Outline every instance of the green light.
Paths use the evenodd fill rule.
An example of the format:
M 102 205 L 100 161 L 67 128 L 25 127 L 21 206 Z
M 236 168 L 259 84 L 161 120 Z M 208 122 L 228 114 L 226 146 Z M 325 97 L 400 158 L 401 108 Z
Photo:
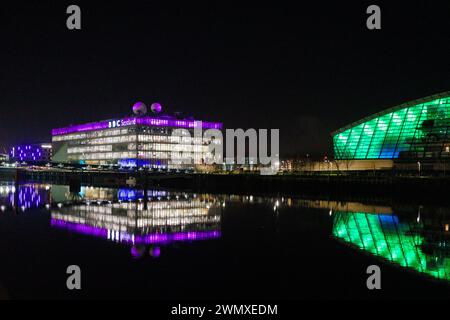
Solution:
M 401 157 L 406 158 L 419 158 L 440 156 L 439 152 L 427 152 L 427 147 L 436 151 L 436 142 L 441 145 L 437 149 L 444 153 L 444 142 L 450 140 L 450 105 L 450 93 L 446 93 L 444 98 L 435 96 L 423 99 L 416 103 L 413 102 L 407 105 L 402 105 L 375 116 L 369 117 L 363 122 L 337 131 L 333 136 L 335 159 L 393 159 Z M 433 146 L 430 145 L 433 139 Z
M 416 224 L 413 229 L 410 224 L 400 223 L 396 216 L 369 214 L 361 212 L 356 213 L 348 212 L 336 212 L 334 216 L 333 231 L 333 236 L 360 249 L 398 265 L 440 279 L 450 281 L 450 258 L 445 254 L 440 256 L 437 251 L 429 252 L 429 250 L 425 251 L 421 248 L 425 238 L 413 230 L 420 225 Z

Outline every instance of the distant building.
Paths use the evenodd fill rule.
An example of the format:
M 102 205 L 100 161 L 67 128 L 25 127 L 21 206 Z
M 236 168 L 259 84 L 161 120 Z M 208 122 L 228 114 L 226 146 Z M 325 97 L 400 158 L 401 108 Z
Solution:
M 49 143 L 41 143 L 37 144 L 22 144 L 14 146 L 10 149 L 9 158 L 14 161 L 25 162 L 47 162 L 51 161 L 52 155 L 52 145 Z
M 283 159 L 280 163 L 280 170 L 287 172 L 304 171 L 309 164 L 311 162 L 309 158 L 301 159 L 303 158 L 290 158 L 288 159 Z
M 0 162 L 8 161 L 9 159 L 9 155 L 7 154 L 1 154 L 0 152 Z
M 234 173 L 243 172 L 255 172 L 253 173 L 261 172 L 261 170 L 272 168 L 277 172 L 280 168 L 280 164 L 279 162 L 264 164 L 259 163 L 258 159 L 246 157 L 239 159 L 235 159 L 235 162 L 231 163 L 226 163 L 224 162 L 221 166 L 217 166 L 217 170 L 229 172 L 236 172 Z
M 327 172 L 350 171 L 386 170 L 391 170 L 394 165 L 393 160 L 388 159 L 362 160 L 349 160 L 345 159 L 339 160 L 340 159 L 330 160 L 326 157 L 322 160 L 313 160 L 308 158 L 302 159 L 286 159 L 282 160 L 280 169 L 285 173 L 306 172 L 316 171 Z

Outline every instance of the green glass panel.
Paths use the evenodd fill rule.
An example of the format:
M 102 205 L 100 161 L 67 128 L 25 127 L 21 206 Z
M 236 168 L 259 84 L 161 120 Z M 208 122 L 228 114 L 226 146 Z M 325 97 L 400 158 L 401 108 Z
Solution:
M 384 141 L 386 137 L 392 117 L 392 113 L 379 117 L 377 123 L 369 149 L 367 157 L 369 159 L 375 159 L 380 158 L 380 155 Z
M 419 158 L 429 154 L 433 156 L 439 156 L 443 149 L 443 142 L 450 139 L 450 97 L 441 97 L 428 102 L 423 102 L 408 106 L 389 112 L 370 118 L 366 121 L 337 134 L 333 136 L 335 159 L 393 159 L 401 157 Z
M 373 136 L 376 129 L 376 124 L 377 126 L 378 119 L 374 119 L 370 121 L 369 121 L 364 124 L 362 132 L 361 131 L 361 136 L 358 147 L 356 151 L 355 158 L 362 159 L 366 159 Z

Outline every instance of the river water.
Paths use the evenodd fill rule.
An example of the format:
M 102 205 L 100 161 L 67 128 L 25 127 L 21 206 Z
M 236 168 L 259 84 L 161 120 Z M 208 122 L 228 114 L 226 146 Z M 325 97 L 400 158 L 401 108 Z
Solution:
M 179 299 L 215 299 L 232 298 L 255 299 L 355 299 L 406 298 L 450 299 L 450 207 L 380 203 L 346 202 L 275 196 L 198 194 L 180 191 L 150 190 L 146 191 L 127 188 L 117 189 L 85 186 L 73 193 L 68 186 L 37 184 L 16 184 L 5 181 L 0 183 L 0 297 L 33 299 L 60 298 L 102 298 Z M 67 268 L 72 265 L 80 266 L 81 274 L 81 290 L 68 290 L 66 283 L 68 277 Z M 368 277 L 367 268 L 372 265 L 380 266 L 381 290 L 368 290 L 366 283 Z

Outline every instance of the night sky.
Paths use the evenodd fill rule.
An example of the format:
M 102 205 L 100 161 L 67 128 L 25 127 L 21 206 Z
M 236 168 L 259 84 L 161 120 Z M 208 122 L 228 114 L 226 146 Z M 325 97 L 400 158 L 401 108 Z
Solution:
M 431 2 L 361 2 L 335 1 L 331 4 L 319 1 L 313 6 L 293 1 L 282 2 L 204 1 L 161 2 L 151 1 L 92 2 L 38 1 L 29 2 L 13 1 L 0 6 L 0 147 L 20 142 L 50 141 L 50 129 L 73 124 L 120 117 L 129 114 L 133 103 L 139 100 L 149 104 L 158 100 L 167 112 L 181 111 L 202 120 L 222 121 L 226 128 L 279 128 L 281 133 L 281 154 L 318 155 L 330 154 L 331 144 L 330 132 L 362 117 L 408 100 L 450 90 L 450 5 Z M 71 31 L 66 28 L 66 7 L 71 4 L 80 5 L 82 13 L 82 31 Z M 366 28 L 366 7 L 377 3 L 382 9 L 382 30 L 371 31 Z

